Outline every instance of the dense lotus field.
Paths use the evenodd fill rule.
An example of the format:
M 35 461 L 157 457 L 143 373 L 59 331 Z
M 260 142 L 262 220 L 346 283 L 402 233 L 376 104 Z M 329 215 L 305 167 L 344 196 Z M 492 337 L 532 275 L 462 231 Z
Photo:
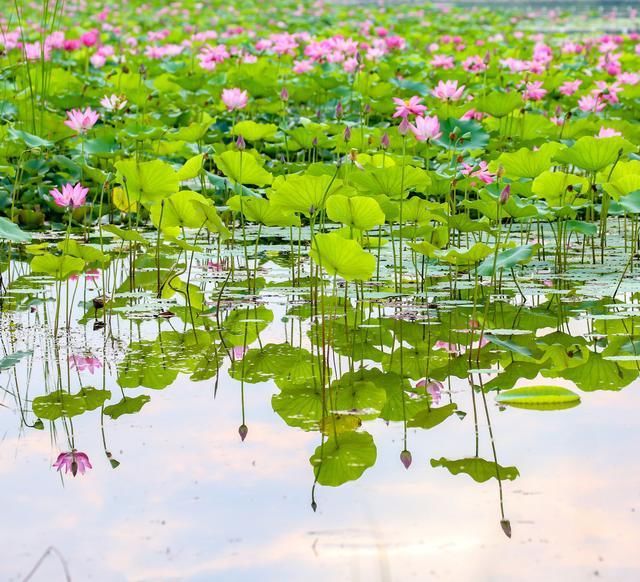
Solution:
M 481 548 L 494 535 L 532 540 L 563 531 L 547 498 L 531 497 L 529 512 L 554 513 L 546 527 L 527 532 L 524 497 L 509 499 L 512 481 L 528 479 L 519 466 L 568 449 L 586 473 L 602 451 L 598 500 L 570 491 L 581 512 L 615 497 L 621 480 L 613 452 L 621 441 L 637 447 L 633 422 L 623 415 L 638 405 L 640 291 L 640 22 L 634 9 L 578 11 L 385 4 L 149 2 L 108 3 L 16 0 L 0 18 L 0 431 L 9 440 L 0 453 L 9 488 L 32 499 L 11 509 L 6 523 L 16 532 L 5 557 L 21 557 L 0 569 L 7 580 L 75 569 L 65 552 L 77 552 L 75 567 L 82 579 L 209 580 L 252 571 L 240 558 L 194 572 L 197 554 L 177 557 L 175 576 L 132 560 L 118 566 L 82 562 L 80 547 L 115 516 L 106 513 L 81 536 L 57 520 L 60 511 L 86 516 L 85 488 L 105 484 L 122 495 L 102 498 L 102 505 L 145 514 L 149 496 L 136 497 L 123 483 L 142 479 L 162 508 L 183 507 L 170 492 L 190 479 L 228 483 L 230 488 L 199 511 L 202 518 L 254 501 L 237 501 L 238 482 L 222 470 L 231 464 L 239 473 L 257 463 L 239 452 L 251 445 L 297 493 L 293 498 L 315 518 L 343 498 L 344 527 L 356 522 L 350 498 L 382 504 L 385 488 L 412 473 L 416 488 L 433 481 L 455 498 L 454 482 L 488 483 Z M 596 536 L 616 546 L 613 578 L 635 580 L 640 569 L 633 551 L 617 538 L 618 524 L 637 527 L 626 508 L 625 518 L 598 513 L 558 541 L 569 555 L 572 535 Z M 283 564 L 296 564 L 295 544 L 285 543 L 276 558 L 251 557 L 262 579 L 297 579 Z M 528 579 L 544 572 L 463 571 L 460 553 L 440 579 Z M 200 462 L 218 446 L 206 426 L 231 435 L 232 460 Z M 565 579 L 585 579 L 600 570 L 581 558 L 559 568 Z M 267 473 L 254 484 L 265 488 L 257 511 L 276 502 L 284 485 L 271 490 Z M 581 434 L 590 448 L 563 448 L 550 434 Z M 34 506 L 43 532 L 24 529 L 19 507 Z M 176 439 L 156 442 L 167 482 L 155 470 L 151 433 Z M 235 523 L 252 523 L 252 517 L 225 517 L 224 539 Z M 557 498 L 562 498 L 563 463 L 546 470 L 558 478 Z M 377 489 L 330 488 L 371 479 Z M 619 500 L 637 504 L 638 496 L 622 487 Z M 192 539 L 178 537 L 166 545 L 193 547 Z M 514 450 L 514 434 L 535 444 Z M 321 562 L 336 580 L 342 566 Z M 416 574 L 391 559 L 397 575 Z M 302 517 L 289 517 L 288 529 L 295 532 Z M 512 458 L 499 457 L 501 437 Z M 593 425 L 602 441 L 588 441 Z M 393 527 L 396 512 L 380 518 Z M 613 444 L 606 434 L 624 435 Z

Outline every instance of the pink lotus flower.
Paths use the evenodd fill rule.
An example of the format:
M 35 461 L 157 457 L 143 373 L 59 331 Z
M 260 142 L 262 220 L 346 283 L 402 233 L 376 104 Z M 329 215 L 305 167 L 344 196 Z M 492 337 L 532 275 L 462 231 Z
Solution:
M 88 371 L 92 374 L 98 369 L 102 368 L 102 363 L 99 358 L 92 356 L 81 356 L 73 355 L 68 358 L 72 369 L 75 368 L 79 371 Z
M 68 183 L 62 186 L 62 192 L 57 188 L 50 191 L 50 193 L 56 205 L 62 207 L 69 207 L 76 208 L 84 205 L 89 189 L 84 187 L 79 183 L 72 185 Z
M 470 176 L 479 178 L 483 182 L 487 184 L 493 183 L 495 180 L 495 174 L 491 173 L 488 169 L 488 165 L 486 161 L 482 161 L 478 163 L 478 168 L 479 169 L 475 170 L 475 166 L 472 166 L 466 163 L 463 163 L 461 173 L 466 176 Z
M 224 89 L 222 92 L 222 100 L 229 111 L 239 110 L 245 108 L 248 102 L 248 93 L 238 88 L 233 88 L 231 89 Z
M 78 471 L 83 475 L 87 469 L 92 469 L 92 466 L 87 455 L 85 453 L 76 451 L 74 448 L 72 451 L 64 453 L 60 453 L 56 461 L 53 465 L 59 472 L 63 468 L 65 469 L 65 473 L 71 472 L 74 477 L 77 475 Z
M 542 87 L 543 84 L 542 81 L 534 81 L 526 84 L 525 89 L 523 93 L 523 98 L 528 101 L 539 101 L 547 94 L 547 90 Z
M 441 54 L 437 54 L 433 56 L 430 65 L 435 68 L 450 69 L 454 68 L 454 59 L 452 56 Z
M 93 127 L 99 118 L 99 114 L 91 109 L 89 106 L 83 111 L 79 109 L 75 109 L 66 112 L 68 119 L 63 123 L 69 127 L 80 134 L 84 133 Z
M 570 96 L 574 94 L 579 89 L 582 82 L 581 80 L 575 80 L 573 81 L 567 81 L 562 84 L 558 89 L 561 94 L 566 96 Z
M 101 99 L 100 104 L 107 110 L 112 112 L 119 111 L 123 109 L 127 106 L 128 102 L 125 97 L 113 94 L 109 96 L 106 95 Z
M 99 32 L 96 28 L 92 30 L 87 32 L 82 35 L 80 39 L 82 43 L 85 47 L 89 47 L 93 46 L 98 42 L 99 38 Z
M 594 137 L 599 138 L 608 138 L 613 137 L 622 136 L 621 132 L 616 131 L 615 129 L 609 128 L 601 127 L 598 134 Z
M 294 61 L 293 65 L 292 70 L 295 74 L 301 74 L 309 72 L 313 69 L 313 61 L 309 59 L 302 60 Z
M 433 139 L 437 139 L 443 134 L 440 130 L 440 123 L 436 115 L 424 117 L 417 116 L 415 120 L 415 125 L 410 124 L 410 128 L 418 141 L 429 141 Z
M 463 61 L 462 66 L 465 71 L 475 73 L 483 72 L 488 68 L 482 57 L 478 55 L 474 55 L 469 57 Z
M 456 101 L 460 100 L 464 91 L 465 87 L 464 85 L 458 87 L 458 80 L 447 81 L 440 81 L 436 87 L 432 92 L 434 96 L 443 101 Z
M 406 118 L 410 115 L 421 115 L 425 113 L 427 109 L 425 105 L 421 104 L 422 98 L 413 95 L 409 100 L 405 100 L 398 98 L 393 98 L 393 100 L 396 105 L 396 110 L 392 117 L 394 118 L 401 117 Z
M 606 103 L 597 97 L 592 95 L 586 95 L 578 100 L 578 105 L 580 109 L 585 112 L 600 112 L 606 107 Z

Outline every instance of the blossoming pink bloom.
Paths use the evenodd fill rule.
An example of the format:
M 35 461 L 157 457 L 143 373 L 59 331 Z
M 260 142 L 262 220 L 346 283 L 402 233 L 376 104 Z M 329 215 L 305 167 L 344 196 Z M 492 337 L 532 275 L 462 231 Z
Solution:
M 470 109 L 461 116 L 462 121 L 463 120 L 482 120 L 485 116 L 485 114 L 481 112 L 476 111 L 473 107 L 472 109 Z
M 344 71 L 348 73 L 352 73 L 356 71 L 358 68 L 359 64 L 357 58 L 353 57 L 350 57 L 343 62 L 343 67 Z
M 110 96 L 106 95 L 101 99 L 100 103 L 106 110 L 111 111 L 119 111 L 125 108 L 128 102 L 125 97 L 114 94 Z
M 466 163 L 462 163 L 462 167 L 461 172 L 464 175 L 478 178 L 483 182 L 487 184 L 493 183 L 495 180 L 495 174 L 491 173 L 488 169 L 488 165 L 486 161 L 481 161 L 478 165 L 478 169 L 474 170 L 475 166 L 472 166 Z
M 83 475 L 87 469 L 92 469 L 92 466 L 87 455 L 85 453 L 76 451 L 74 448 L 72 451 L 64 453 L 60 453 L 56 461 L 53 465 L 59 472 L 63 468 L 65 469 L 65 473 L 71 472 L 74 477 L 77 475 L 78 471 Z
M 43 50 L 41 45 L 38 41 L 34 43 L 25 43 L 24 48 L 24 53 L 26 60 L 32 61 L 39 60 L 43 57 L 45 61 L 50 60 L 51 50 L 49 46 L 45 45 Z
M 464 85 L 458 87 L 458 80 L 439 81 L 436 87 L 432 92 L 433 95 L 439 99 L 445 101 L 457 101 L 462 97 L 465 87 Z
M 62 192 L 57 188 L 50 191 L 50 193 L 56 205 L 63 207 L 70 207 L 74 208 L 82 206 L 85 202 L 89 189 L 84 187 L 79 183 L 72 185 L 68 183 L 62 186 Z
M 627 72 L 623 72 L 618 75 L 617 80 L 620 84 L 625 85 L 630 85 L 634 86 L 640 82 L 640 75 L 636 73 Z
M 69 357 L 69 361 L 71 365 L 71 368 L 75 368 L 79 371 L 88 371 L 92 374 L 98 369 L 102 368 L 102 362 L 97 358 L 93 356 L 83 356 L 73 355 Z
M 222 100 L 229 111 L 239 110 L 245 108 L 248 102 L 248 93 L 238 88 L 233 88 L 231 89 L 224 89 L 222 92 Z
M 573 95 L 580 87 L 583 81 L 579 80 L 572 81 L 567 81 L 562 84 L 558 90 L 562 95 L 569 96 Z
M 425 105 L 421 104 L 422 98 L 413 95 L 409 100 L 404 100 L 400 98 L 393 98 L 393 100 L 396 105 L 396 110 L 392 117 L 394 118 L 401 117 L 406 118 L 410 115 L 421 115 L 425 113 L 427 109 Z
M 294 61 L 293 65 L 292 70 L 295 74 L 301 74 L 309 72 L 313 69 L 313 61 L 309 59 Z
M 462 64 L 463 69 L 468 72 L 478 73 L 486 70 L 487 66 L 479 55 L 473 55 L 464 60 Z
M 530 101 L 539 101 L 547 94 L 547 90 L 542 87 L 542 81 L 534 81 L 526 84 L 525 89 L 523 93 L 523 99 Z
M 92 30 L 87 32 L 82 35 L 80 40 L 84 46 L 89 47 L 94 46 L 98 42 L 99 38 L 99 32 L 96 28 Z
M 63 44 L 63 49 L 66 51 L 70 52 L 78 50 L 81 46 L 81 41 L 78 39 L 66 39 Z
M 586 95 L 578 100 L 578 105 L 581 110 L 585 112 L 599 112 L 603 110 L 606 106 L 606 102 L 593 95 Z
M 99 118 L 99 114 L 91 109 L 89 106 L 83 111 L 79 109 L 74 109 L 66 112 L 68 119 L 63 123 L 78 133 L 84 133 L 94 126 Z
M 418 141 L 429 141 L 433 139 L 437 139 L 443 134 L 440 130 L 440 123 L 436 115 L 427 117 L 417 116 L 415 120 L 415 125 L 410 125 L 410 128 Z
M 504 59 L 499 62 L 503 67 L 507 67 L 511 72 L 521 72 L 528 71 L 531 67 L 531 62 L 513 58 L 510 58 Z
M 432 67 L 437 68 L 441 68 L 446 70 L 454 68 L 454 59 L 452 56 L 440 54 L 435 54 L 430 63 Z
M 597 81 L 596 84 L 597 89 L 594 89 L 591 93 L 595 96 L 601 97 L 605 101 L 611 104 L 615 104 L 619 102 L 618 93 L 622 91 L 622 87 L 616 82 L 609 84 L 603 81 Z
M 594 137 L 599 138 L 606 138 L 613 137 L 622 136 L 622 134 L 614 129 L 610 128 L 601 127 L 598 134 Z

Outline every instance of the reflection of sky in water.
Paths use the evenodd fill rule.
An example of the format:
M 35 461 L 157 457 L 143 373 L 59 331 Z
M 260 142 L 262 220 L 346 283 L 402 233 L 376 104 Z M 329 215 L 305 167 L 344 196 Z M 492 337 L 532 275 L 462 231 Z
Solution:
M 82 478 L 61 480 L 50 466 L 56 454 L 47 431 L 16 434 L 19 418 L 4 408 L 0 416 L 0 469 L 4 490 L 1 579 L 22 580 L 48 546 L 55 546 L 67 560 L 73 580 L 299 580 L 393 580 L 408 579 L 471 580 L 580 580 L 601 577 L 616 580 L 636 580 L 640 575 L 640 554 L 636 551 L 640 508 L 640 473 L 634 460 L 638 447 L 635 410 L 640 406 L 637 383 L 618 393 L 586 393 L 579 407 L 559 412 L 540 412 L 512 409 L 502 412 L 491 406 L 499 463 L 518 466 L 522 477 L 504 483 L 506 515 L 512 522 L 513 538 L 508 541 L 499 527 L 498 484 L 493 480 L 483 484 L 429 465 L 430 458 L 459 458 L 474 455 L 473 415 L 460 420 L 455 415 L 433 430 L 409 430 L 413 464 L 406 472 L 398 459 L 402 446 L 402 424 L 364 423 L 375 438 L 379 460 L 359 480 L 336 488 L 318 487 L 318 513 L 309 508 L 313 473 L 308 461 L 320 436 L 288 427 L 271 409 L 270 398 L 277 390 L 271 382 L 245 385 L 248 437 L 242 444 L 236 431 L 241 421 L 239 385 L 223 373 L 217 398 L 213 400 L 213 380 L 193 384 L 184 376 L 164 391 L 134 390 L 127 394 L 149 393 L 152 401 L 138 415 L 106 420 L 109 449 L 123 464 L 112 471 L 101 449 L 98 412 L 88 413 L 74 421 L 79 448 L 88 452 L 95 468 Z M 32 580 L 63 580 L 63 572 L 57 557 L 49 556 Z M 283 340 L 279 308 L 272 325 L 262 336 L 263 344 Z M 453 389 L 460 409 L 471 412 L 466 384 L 456 379 Z M 491 459 L 490 442 L 483 431 L 480 455 Z M 84 383 L 99 386 L 100 376 L 84 375 Z M 109 379 L 108 386 L 116 397 L 120 389 Z M 30 386 L 38 386 L 37 369 Z

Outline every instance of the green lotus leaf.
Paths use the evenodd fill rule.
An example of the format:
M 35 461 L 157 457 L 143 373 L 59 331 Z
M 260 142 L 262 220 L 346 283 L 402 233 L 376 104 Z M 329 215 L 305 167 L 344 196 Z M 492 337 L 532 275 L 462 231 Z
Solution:
M 487 113 L 492 116 L 498 118 L 505 117 L 515 110 L 520 108 L 524 105 L 521 95 L 517 92 L 511 92 L 507 93 L 495 91 L 478 98 L 473 101 L 473 106 L 477 111 Z
M 44 273 L 53 277 L 58 280 L 66 280 L 70 275 L 82 272 L 85 266 L 85 261 L 80 258 L 67 255 L 54 255 L 50 253 L 46 253 L 34 257 L 31 262 L 31 270 L 35 273 Z
M 594 172 L 598 172 L 617 161 L 620 156 L 635 150 L 636 148 L 626 140 L 620 137 L 598 138 L 591 136 L 586 136 L 581 138 L 571 147 L 555 154 L 554 160 L 561 163 L 572 165 L 587 171 Z
M 272 201 L 262 198 L 236 195 L 227 201 L 228 207 L 238 212 L 242 212 L 247 220 L 252 221 L 267 226 L 300 226 L 300 218 L 290 211 L 286 211 L 282 208 L 274 205 Z
M 310 216 L 325 208 L 326 203 L 329 197 L 339 193 L 344 194 L 354 193 L 353 189 L 347 186 L 339 179 L 334 179 L 328 175 L 291 175 L 286 177 L 280 176 L 276 178 L 271 189 L 268 194 L 273 205 L 288 211 L 301 213 L 306 216 Z
M 187 160 L 182 167 L 178 170 L 177 175 L 178 180 L 182 182 L 188 180 L 195 178 L 199 175 L 202 170 L 202 166 L 204 158 L 204 154 L 199 154 L 192 157 Z
M 354 280 L 366 281 L 370 279 L 375 271 L 376 263 L 375 257 L 363 250 L 357 241 L 345 239 L 334 233 L 319 234 L 314 237 L 309 256 L 330 275 L 337 275 L 349 281 Z
M 219 155 L 214 155 L 214 161 L 219 170 L 234 183 L 246 185 L 254 185 L 260 187 L 271 184 L 273 180 L 273 175 L 262 167 L 263 160 L 255 156 L 249 151 L 236 151 L 228 150 Z
M 355 228 L 361 231 L 366 231 L 385 223 L 385 216 L 377 201 L 371 198 L 363 196 L 355 196 L 349 197 L 337 194 L 332 196 L 327 200 L 326 207 L 327 215 L 332 221 L 341 223 L 347 226 Z
M 25 242 L 29 242 L 33 239 L 30 234 L 20 229 L 18 225 L 15 224 L 5 217 L 0 217 L 0 240 L 3 240 L 18 243 Z
M 483 276 L 491 276 L 503 269 L 511 269 L 518 265 L 526 264 L 532 259 L 539 246 L 538 244 L 529 244 L 498 252 L 497 255 L 488 256 L 477 268 L 478 275 Z
M 178 175 L 169 163 L 158 160 L 146 162 L 138 162 L 134 160 L 124 160 L 115 163 L 117 172 L 116 181 L 122 186 L 130 200 L 147 204 L 152 204 L 168 197 L 178 191 L 179 185 Z
M 244 120 L 235 124 L 232 130 L 233 135 L 241 136 L 246 140 L 250 142 L 254 142 L 262 140 L 269 140 L 273 138 L 279 128 L 274 124 L 268 124 L 258 123 L 251 120 Z

